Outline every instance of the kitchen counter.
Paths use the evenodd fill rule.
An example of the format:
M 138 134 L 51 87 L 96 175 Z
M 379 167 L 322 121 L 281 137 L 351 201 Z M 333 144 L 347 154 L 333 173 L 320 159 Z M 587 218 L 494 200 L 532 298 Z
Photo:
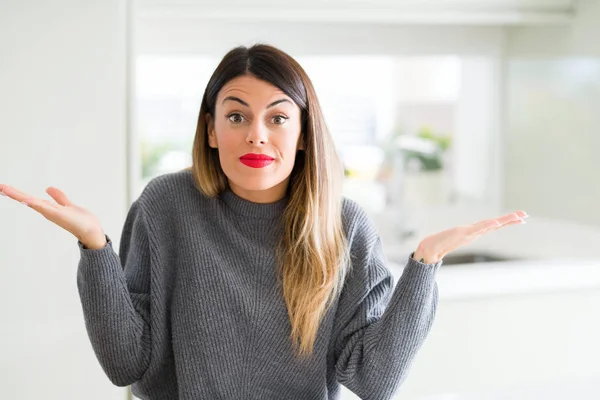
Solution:
M 451 255 L 469 252 L 485 252 L 517 260 L 512 261 L 488 262 L 466 264 L 442 265 L 437 274 L 440 298 L 459 298 L 563 290 L 600 289 L 600 227 L 583 225 L 570 221 L 551 219 L 531 215 L 523 225 L 514 225 L 491 232 L 454 251 Z M 386 213 L 372 216 L 382 237 L 389 267 L 397 282 L 410 253 L 415 250 L 422 239 L 426 236 L 455 226 L 469 224 L 488 218 L 500 216 L 517 210 L 492 210 L 473 205 L 466 207 L 450 206 L 436 207 L 411 212 L 409 220 L 410 226 L 417 228 L 416 233 L 404 241 L 396 240 L 397 219 Z

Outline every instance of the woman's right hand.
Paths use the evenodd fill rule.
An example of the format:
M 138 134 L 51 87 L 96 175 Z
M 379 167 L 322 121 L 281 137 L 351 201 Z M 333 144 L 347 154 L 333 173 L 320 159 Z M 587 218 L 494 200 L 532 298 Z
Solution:
M 89 249 L 100 249 L 106 245 L 106 239 L 101 225 L 97 217 L 87 210 L 77 205 L 73 204 L 63 192 L 56 188 L 50 187 L 45 190 L 57 202 L 55 203 L 49 200 L 40 199 L 26 194 L 10 186 L 4 184 L 0 184 L 0 193 L 7 196 L 28 206 L 41 214 L 48 220 L 52 222 L 71 233 Z

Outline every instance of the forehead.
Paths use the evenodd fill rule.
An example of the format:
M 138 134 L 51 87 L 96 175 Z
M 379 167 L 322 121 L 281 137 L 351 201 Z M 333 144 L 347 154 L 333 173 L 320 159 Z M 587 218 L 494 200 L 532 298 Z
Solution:
M 225 84 L 220 91 L 217 97 L 217 102 L 219 103 L 227 96 L 234 96 L 239 97 L 249 103 L 254 102 L 258 103 L 270 101 L 275 97 L 280 98 L 286 98 L 291 100 L 282 90 L 268 82 L 256 78 L 252 76 L 244 76 L 236 77 Z

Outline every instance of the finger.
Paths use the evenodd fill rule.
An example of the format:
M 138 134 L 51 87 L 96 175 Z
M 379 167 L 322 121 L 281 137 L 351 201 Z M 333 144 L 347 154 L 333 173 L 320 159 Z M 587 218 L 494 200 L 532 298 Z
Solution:
M 57 203 L 63 206 L 72 206 L 73 204 L 68 198 L 65 193 L 60 190 L 54 187 L 50 187 L 46 189 L 46 191 Z
M 520 210 L 516 211 L 512 214 L 517 214 L 517 215 L 521 220 L 524 216 L 525 217 L 529 215 L 523 210 Z
M 510 213 L 499 217 L 495 219 L 499 224 L 498 226 L 500 226 L 513 221 L 520 220 L 521 218 L 519 214 L 515 212 L 514 213 Z
M 22 202 L 26 199 L 31 198 L 35 198 L 8 185 L 3 185 L 2 190 L 2 192 L 8 196 L 9 197 L 20 202 Z
M 490 228 L 479 232 L 478 235 L 484 235 L 489 233 L 489 232 L 497 230 L 511 225 L 520 224 L 524 223 L 523 219 L 520 218 L 515 220 L 496 226 Z
M 521 210 L 516 212 L 507 214 L 496 218 L 488 219 L 481 221 L 471 225 L 470 229 L 472 234 L 476 234 L 490 229 L 499 228 L 503 226 L 508 223 L 515 221 L 520 221 L 523 216 L 528 215 L 523 211 Z
M 520 219 L 518 220 L 512 221 L 497 227 L 491 229 L 490 231 L 496 230 L 498 229 L 512 225 L 519 224 L 523 224 L 522 219 Z M 484 232 L 487 233 L 489 232 Z
M 46 218 L 49 219 L 57 212 L 57 205 L 49 201 L 35 198 L 26 198 L 23 202 L 24 204 L 33 209 L 41 214 Z

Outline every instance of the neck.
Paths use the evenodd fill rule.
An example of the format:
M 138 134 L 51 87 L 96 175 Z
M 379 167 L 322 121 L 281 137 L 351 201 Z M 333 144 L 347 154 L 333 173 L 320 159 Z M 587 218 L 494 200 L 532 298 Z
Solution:
M 258 190 L 248 190 L 237 185 L 229 180 L 229 186 L 232 192 L 233 192 L 242 199 L 255 203 L 264 204 L 274 203 L 284 198 L 286 194 L 289 178 L 276 185 L 268 189 Z

